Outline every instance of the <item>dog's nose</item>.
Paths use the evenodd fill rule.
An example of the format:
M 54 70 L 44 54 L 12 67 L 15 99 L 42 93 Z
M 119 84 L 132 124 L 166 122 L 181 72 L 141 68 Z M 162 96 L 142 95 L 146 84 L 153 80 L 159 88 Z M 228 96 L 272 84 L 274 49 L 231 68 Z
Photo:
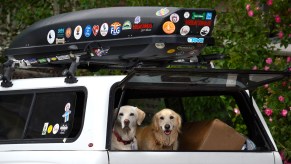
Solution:
M 128 119 L 125 119 L 124 122 L 127 126 L 130 122 Z
M 166 124 L 165 127 L 166 130 L 169 130 L 170 129 L 170 125 L 168 124 Z

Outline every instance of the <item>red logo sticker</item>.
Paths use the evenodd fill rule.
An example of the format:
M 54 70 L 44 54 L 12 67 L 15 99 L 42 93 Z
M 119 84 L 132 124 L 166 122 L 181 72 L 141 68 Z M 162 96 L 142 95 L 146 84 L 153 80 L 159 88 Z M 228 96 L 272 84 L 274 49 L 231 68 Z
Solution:
M 94 25 L 92 29 L 93 35 L 96 36 L 98 34 L 99 30 L 99 25 Z

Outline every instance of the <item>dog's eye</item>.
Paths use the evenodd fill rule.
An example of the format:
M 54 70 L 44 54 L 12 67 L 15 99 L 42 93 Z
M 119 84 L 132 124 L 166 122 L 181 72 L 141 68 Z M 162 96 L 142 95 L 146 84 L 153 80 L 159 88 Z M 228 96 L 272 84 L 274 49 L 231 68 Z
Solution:
M 164 120 L 164 117 L 160 117 L 161 120 Z
M 130 113 L 130 116 L 134 116 L 134 113 Z
M 123 116 L 123 113 L 119 113 L 119 116 Z
M 174 119 L 174 117 L 172 116 L 170 116 L 170 119 Z

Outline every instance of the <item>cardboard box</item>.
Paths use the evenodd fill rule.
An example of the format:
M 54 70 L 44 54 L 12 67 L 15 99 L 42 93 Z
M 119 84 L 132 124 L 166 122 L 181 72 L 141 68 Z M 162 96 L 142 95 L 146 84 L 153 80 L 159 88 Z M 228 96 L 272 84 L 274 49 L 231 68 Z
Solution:
M 187 123 L 183 125 L 181 134 L 179 138 L 179 149 L 182 150 L 241 150 L 246 139 L 243 135 L 234 130 L 234 129 L 218 119 L 214 119 L 214 120 L 191 123 Z

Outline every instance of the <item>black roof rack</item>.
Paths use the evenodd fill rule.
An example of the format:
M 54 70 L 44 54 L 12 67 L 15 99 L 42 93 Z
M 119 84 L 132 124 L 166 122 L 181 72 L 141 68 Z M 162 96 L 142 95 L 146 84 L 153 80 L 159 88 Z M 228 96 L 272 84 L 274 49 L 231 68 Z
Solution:
M 136 63 L 146 63 L 149 65 L 160 66 L 166 64 L 179 62 L 179 60 L 188 60 L 199 55 L 201 51 L 205 46 L 214 44 L 214 38 L 210 37 L 213 30 L 216 12 L 212 9 L 179 8 L 173 7 L 112 7 L 86 10 L 62 14 L 45 19 L 35 23 L 22 32 L 10 45 L 5 54 L 9 60 L 17 60 L 21 67 L 40 66 L 53 66 L 66 64 L 70 64 L 79 56 L 79 65 L 83 67 L 93 66 L 124 68 L 129 68 L 138 64 Z

